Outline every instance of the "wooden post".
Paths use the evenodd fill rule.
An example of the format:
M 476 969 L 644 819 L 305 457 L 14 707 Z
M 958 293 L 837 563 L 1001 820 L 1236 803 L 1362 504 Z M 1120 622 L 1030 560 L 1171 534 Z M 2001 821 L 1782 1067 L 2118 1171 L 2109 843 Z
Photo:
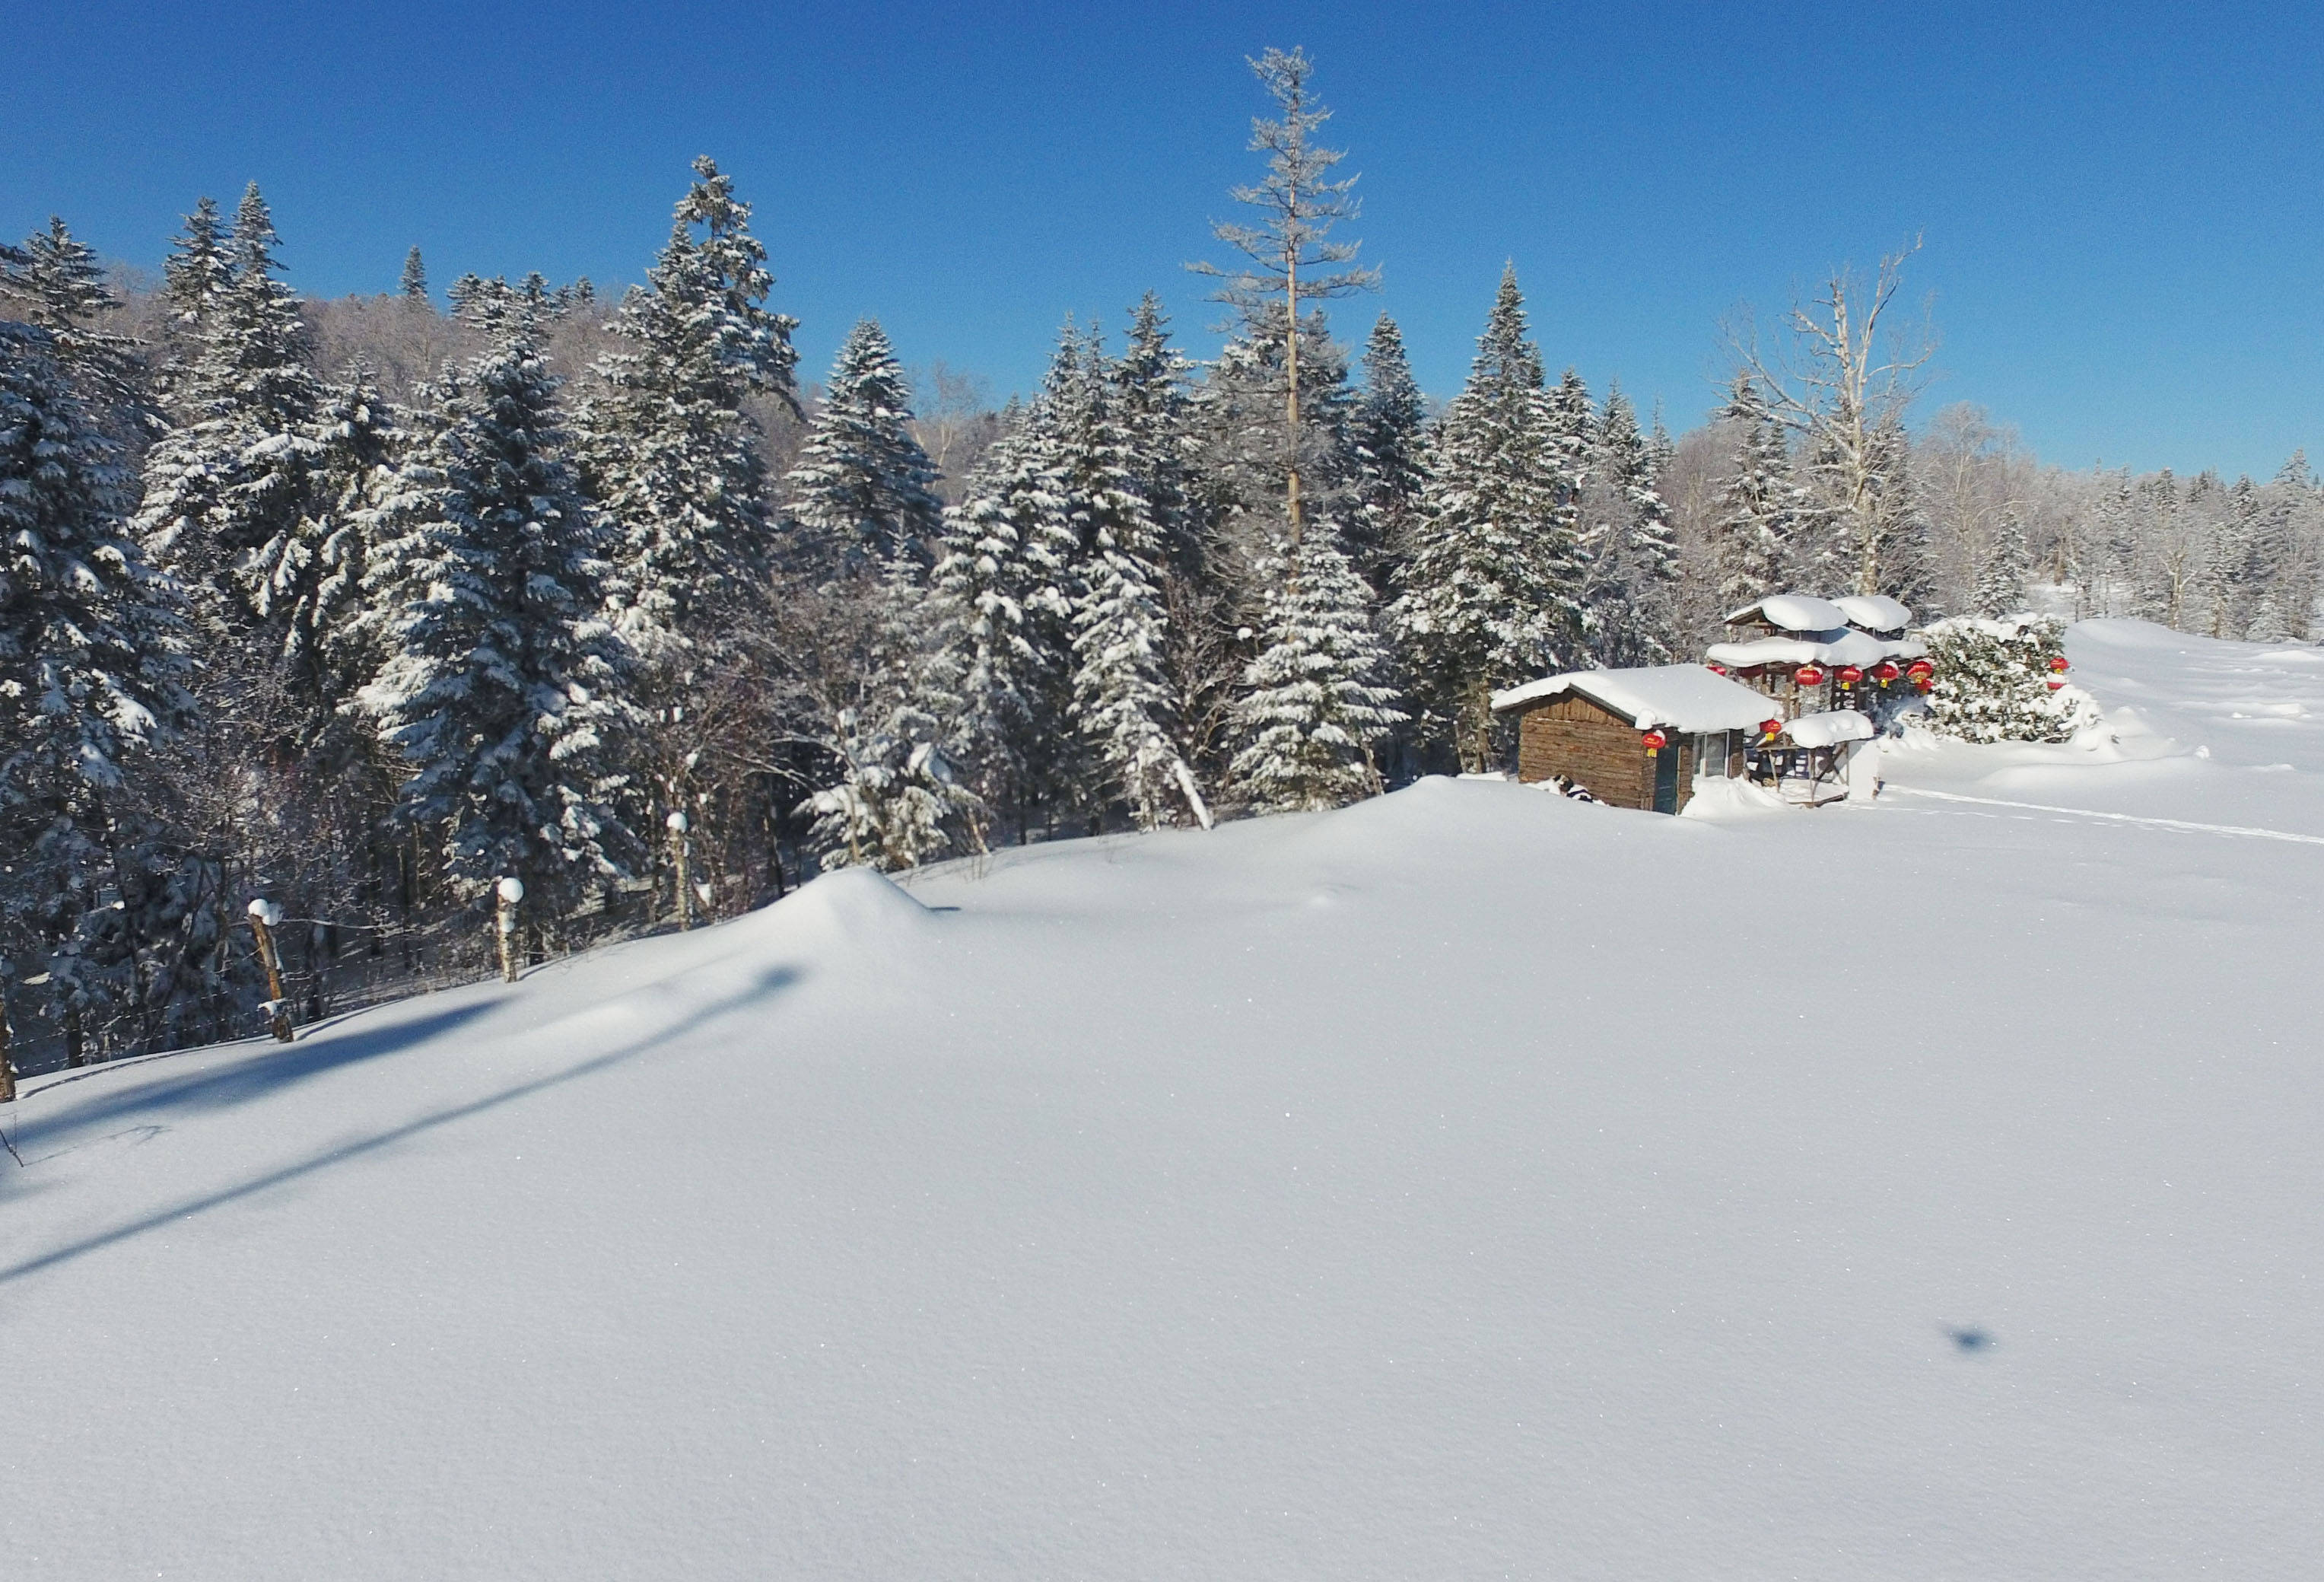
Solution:
M 12 1103 L 15 1098 L 15 1075 L 10 1057 L 11 1026 L 8 1017 L 5 984 L 0 984 L 0 1104 Z M 8 970 L 4 964 L 0 964 L 0 973 Z
M 690 930 L 694 898 L 691 888 L 688 857 L 688 817 L 683 810 L 674 810 L 666 817 L 666 827 L 671 838 L 676 878 L 678 922 L 681 931 Z
M 496 924 L 499 958 L 503 981 L 514 984 L 518 977 L 513 945 L 516 924 L 516 911 L 526 892 L 521 879 L 510 874 L 499 880 L 496 886 L 497 906 Z
M 267 1006 L 272 1032 L 280 1041 L 291 1042 L 294 1036 L 272 930 L 282 921 L 280 904 L 260 897 L 248 902 L 247 912 L 265 971 L 271 997 Z

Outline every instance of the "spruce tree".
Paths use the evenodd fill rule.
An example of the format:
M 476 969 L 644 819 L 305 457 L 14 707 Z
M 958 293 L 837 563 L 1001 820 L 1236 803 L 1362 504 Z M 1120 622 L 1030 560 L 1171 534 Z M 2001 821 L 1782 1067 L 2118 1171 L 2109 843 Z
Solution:
M 958 703 L 955 727 L 946 745 L 954 759 L 968 765 L 982 800 L 1024 834 L 1057 784 L 1070 698 L 1072 603 L 1065 585 L 1079 550 L 1065 533 L 1065 480 L 1056 442 L 1054 402 L 1047 397 L 1063 377 L 1053 365 L 1042 399 L 1011 421 L 969 479 L 961 502 L 945 513 L 941 543 L 930 579 L 935 645 L 946 686 Z
M 400 294 L 406 299 L 424 302 L 428 301 L 429 297 L 426 270 L 420 248 L 416 245 L 410 248 L 403 264 L 400 283 Z
M 493 346 L 434 394 L 438 410 L 383 504 L 384 528 L 367 579 L 375 606 L 396 611 L 383 634 L 389 655 L 362 699 L 409 766 L 397 816 L 436 843 L 452 893 L 475 913 L 485 910 L 495 880 L 513 874 L 526 884 L 525 915 L 550 931 L 582 899 L 629 873 L 639 844 L 619 814 L 622 738 L 640 723 L 629 694 L 631 657 L 603 615 L 605 565 L 597 556 L 598 534 L 566 464 L 551 378 L 524 315 L 508 314 L 496 328 Z
M 139 919 L 127 917 L 122 886 L 142 865 L 124 859 L 123 842 L 139 821 L 133 762 L 166 723 L 184 711 L 182 641 L 168 582 L 152 573 L 124 528 L 128 480 L 117 446 L 106 437 L 68 365 L 58 334 L 35 326 L 0 320 L 0 849 L 10 855 L 0 885 L 0 958 L 41 967 L 50 1008 L 78 1064 L 97 1017 L 136 1006 L 152 991 L 166 1004 L 170 986 L 140 980 Z
M 2006 508 L 1980 566 L 1972 597 L 1975 614 L 1996 621 L 2023 612 L 2026 605 L 2026 587 L 2030 572 L 2028 548 L 2022 521 L 2015 506 Z
M 1804 507 L 1804 494 L 1792 480 L 1784 430 L 1775 419 L 1748 373 L 1737 375 L 1729 400 L 1719 415 L 1735 436 L 1731 469 L 1712 518 L 1713 562 L 1720 614 L 1723 616 L 1786 589 L 1794 575 L 1793 550 Z
M 1978 744 L 2010 741 L 2060 743 L 2099 717 L 2094 701 L 2077 687 L 2053 685 L 2059 679 L 2052 663 L 2062 656 L 2063 624 L 2052 617 L 2017 615 L 2006 619 L 1958 618 L 1932 624 L 1924 633 L 1936 676 L 1922 721 L 1935 733 Z
M 758 428 L 745 403 L 762 392 L 795 405 L 794 319 L 765 308 L 772 285 L 762 246 L 749 229 L 750 207 L 735 198 L 731 179 L 706 158 L 695 161 L 696 180 L 676 208 L 672 233 L 642 287 L 627 293 L 611 328 L 624 347 L 595 365 L 598 386 L 578 413 L 585 478 L 612 529 L 613 599 L 621 634 L 652 667 L 656 698 L 666 703 L 693 649 L 724 628 L 762 579 L 773 551 Z
M 1385 312 L 1377 320 L 1364 352 L 1365 385 L 1350 427 L 1358 466 L 1347 551 L 1379 597 L 1388 596 L 1418 529 L 1427 470 L 1426 403 L 1411 373 L 1399 328 Z
M 1165 548 L 1162 531 L 1137 484 L 1134 449 L 1103 356 L 1093 338 L 1061 358 L 1064 375 L 1048 393 L 1063 519 L 1060 541 L 1077 551 L 1065 595 L 1072 609 L 1073 717 L 1094 760 L 1093 780 L 1120 800 L 1139 828 L 1153 828 L 1179 812 L 1207 827 L 1211 817 L 1194 777 L 1173 740 L 1165 665 L 1167 626 L 1161 598 Z
M 1167 319 L 1154 292 L 1148 291 L 1133 310 L 1123 355 L 1113 366 L 1113 382 L 1120 397 L 1120 417 L 1129 438 L 1132 475 L 1157 527 L 1163 564 L 1179 577 L 1200 577 L 1204 559 L 1204 522 L 1193 472 L 1198 444 L 1193 430 L 1193 405 L 1187 387 L 1191 365 L 1171 343 Z
M 1618 387 L 1611 386 L 1593 433 L 1585 497 L 1590 512 L 1600 519 L 1587 534 L 1589 556 L 1586 615 L 1592 648 L 1604 664 L 1619 667 L 1665 662 L 1671 655 L 1677 588 L 1678 556 L 1668 512 L 1655 488 L 1647 439 L 1638 430 L 1635 410 Z
M 788 476 L 792 542 L 788 556 L 798 568 L 846 576 L 877 570 L 898 555 L 923 560 L 936 537 L 941 508 L 934 495 L 935 471 L 912 431 L 911 393 L 890 342 L 877 322 L 866 318 L 853 328 L 839 350 L 797 464 Z
M 1237 309 L 1247 329 L 1277 322 L 1285 355 L 1277 385 L 1282 415 L 1277 431 L 1284 479 L 1284 517 L 1294 545 L 1303 533 L 1308 426 L 1302 413 L 1303 306 L 1378 287 L 1377 270 L 1351 267 L 1360 245 L 1326 239 L 1338 222 L 1357 217 L 1360 208 L 1352 192 L 1356 178 L 1329 179 L 1345 153 L 1322 148 L 1314 140 L 1331 114 L 1312 90 L 1312 65 L 1302 51 L 1270 49 L 1249 64 L 1281 109 L 1281 121 L 1253 120 L 1250 150 L 1268 155 L 1268 173 L 1256 185 L 1234 189 L 1234 199 L 1258 210 L 1259 225 L 1215 224 L 1213 235 L 1244 255 L 1248 263 L 1231 270 L 1199 264 L 1193 268 L 1222 282 L 1213 298 Z
M 50 331 L 54 358 L 82 392 L 93 416 L 108 437 L 128 445 L 149 437 L 161 427 L 146 393 L 135 340 L 102 330 L 99 324 L 121 304 L 104 279 L 105 270 L 93 250 L 72 236 L 63 219 L 52 216 L 47 227 L 32 235 L 0 268 L 0 293 L 14 300 L 21 319 Z
M 172 402 L 175 427 L 149 451 L 137 529 L 152 560 L 188 584 L 205 623 L 217 638 L 236 642 L 263 627 L 270 646 L 282 641 L 271 591 L 283 548 L 300 535 L 309 504 L 309 474 L 317 453 L 309 434 L 323 392 L 307 364 L 308 341 L 294 294 L 274 276 L 278 239 L 263 199 L 254 183 L 243 199 L 226 254 L 230 279 L 197 322 L 194 359 Z
M 1419 698 L 1451 731 L 1463 769 L 1483 772 L 1495 761 L 1490 692 L 1583 660 L 1582 579 L 1568 460 L 1550 412 L 1538 352 L 1527 336 L 1522 297 L 1512 268 L 1505 273 L 1467 384 L 1447 411 L 1437 433 L 1425 520 L 1393 616 Z
M 1231 716 L 1240 745 L 1229 771 L 1238 791 L 1255 812 L 1315 810 L 1344 805 L 1381 789 L 1373 749 L 1406 718 L 1388 684 L 1388 650 L 1372 624 L 1372 592 L 1338 545 L 1336 531 L 1326 518 L 1312 522 L 1303 541 L 1286 556 L 1262 615 L 1259 652 L 1249 667 Z
M 227 250 L 228 234 L 214 199 L 202 197 L 184 220 L 184 233 L 172 240 L 171 253 L 163 266 L 162 297 L 174 337 L 181 343 L 199 331 L 233 283 L 234 267 Z

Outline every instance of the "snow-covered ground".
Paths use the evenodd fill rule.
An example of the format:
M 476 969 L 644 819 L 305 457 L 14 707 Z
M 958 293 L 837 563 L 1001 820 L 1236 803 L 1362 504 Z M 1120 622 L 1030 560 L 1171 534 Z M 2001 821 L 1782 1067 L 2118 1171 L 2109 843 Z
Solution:
M 253 1043 L 36 1079 L 1 1120 L 27 1163 L 0 1163 L 0 1574 L 14 1578 L 824 1577 L 2264 1578 L 2314 1576 L 2324 1548 L 2324 1085 L 2312 1006 L 2324 845 L 2183 828 L 2192 821 L 2324 837 L 2324 654 L 2224 644 L 2110 622 L 2077 628 L 2068 650 L 2122 739 L 2093 749 L 1932 749 L 1891 754 L 1880 803 L 1752 818 L 1660 819 L 1494 783 L 1434 782 L 1337 814 L 1039 848 L 890 884 L 843 874 L 748 919 L 346 1019 L 285 1048 Z

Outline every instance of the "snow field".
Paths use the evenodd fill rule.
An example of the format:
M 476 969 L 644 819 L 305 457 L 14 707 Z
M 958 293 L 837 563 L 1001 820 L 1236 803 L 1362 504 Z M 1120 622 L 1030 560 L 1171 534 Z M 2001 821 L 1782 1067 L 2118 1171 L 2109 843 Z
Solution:
M 1337 813 L 1035 848 L 914 876 L 831 875 L 764 913 L 346 1019 L 282 1050 L 250 1043 L 37 1080 L 5 1124 L 29 1167 L 0 1174 L 0 1325 L 20 1365 L 0 1392 L 0 1548 L 12 1575 L 76 1577 L 2295 1577 L 2319 1550 L 2319 1079 L 2308 987 L 2324 850 L 1910 796 L 1790 816 L 1662 819 L 1485 782 L 1434 782 Z M 2324 752 L 2261 774 L 2236 755 L 2274 726 L 2218 727 L 2207 760 L 2181 735 L 2235 689 L 2304 706 L 2306 673 L 2266 653 L 2078 627 L 2076 678 L 2148 726 L 2101 748 L 1894 752 L 1892 784 L 2299 830 Z

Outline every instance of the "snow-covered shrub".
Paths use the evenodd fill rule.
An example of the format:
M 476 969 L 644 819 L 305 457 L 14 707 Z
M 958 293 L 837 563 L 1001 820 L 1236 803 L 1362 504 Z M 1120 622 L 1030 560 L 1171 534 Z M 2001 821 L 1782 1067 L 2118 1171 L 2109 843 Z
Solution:
M 2080 689 L 2061 682 L 2063 623 L 2053 617 L 2024 615 L 1997 619 L 1961 617 L 1933 624 L 1924 634 L 1936 677 L 1919 723 L 1938 734 L 1978 743 L 2009 741 L 2062 743 L 2098 717 L 2095 701 Z

